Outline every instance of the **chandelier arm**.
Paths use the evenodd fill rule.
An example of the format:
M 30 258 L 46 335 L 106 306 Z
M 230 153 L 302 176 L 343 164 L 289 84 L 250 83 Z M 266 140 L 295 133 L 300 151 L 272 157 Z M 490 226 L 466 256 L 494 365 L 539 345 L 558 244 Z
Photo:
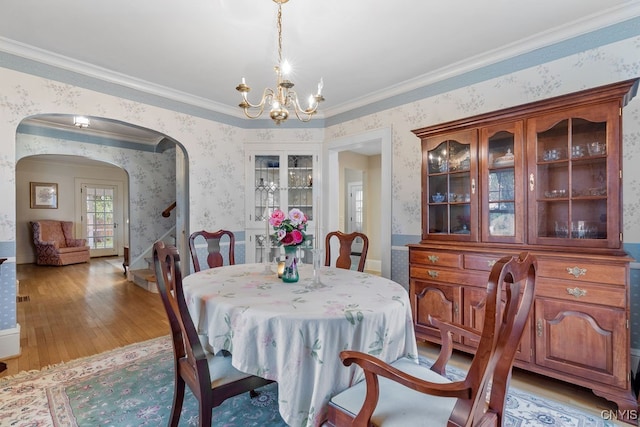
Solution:
M 314 102 L 310 107 L 306 109 L 301 107 L 297 93 L 293 90 L 289 90 L 287 96 L 287 100 L 293 105 L 296 116 L 301 120 L 300 115 L 301 113 L 310 118 L 302 121 L 306 121 L 310 120 L 311 116 L 316 113 L 319 105 L 319 103 L 315 97 Z
M 309 122 L 312 118 L 313 114 L 308 114 L 303 111 L 299 112 L 298 109 L 294 109 L 294 112 L 297 118 L 302 122 Z M 301 114 L 304 114 L 304 116 L 301 116 Z
M 272 89 L 270 88 L 266 88 L 263 92 L 263 94 L 260 102 L 256 104 L 252 104 L 248 99 L 248 97 L 245 97 L 244 100 L 248 106 L 248 108 L 260 108 L 262 112 L 264 110 L 264 106 L 274 97 L 274 93 Z
M 246 117 L 251 119 L 255 119 L 259 117 L 263 114 L 264 110 L 264 104 L 258 104 L 260 105 L 250 107 L 246 107 L 242 109 Z M 259 108 L 255 115 L 250 114 L 249 109 L 250 108 L 258 108 L 259 106 Z

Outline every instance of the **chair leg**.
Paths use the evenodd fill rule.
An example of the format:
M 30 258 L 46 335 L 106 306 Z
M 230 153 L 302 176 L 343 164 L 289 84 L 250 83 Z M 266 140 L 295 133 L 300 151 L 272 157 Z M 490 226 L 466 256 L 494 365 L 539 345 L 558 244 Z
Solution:
M 261 394 L 253 389 L 249 391 L 250 397 L 251 399 L 252 397 L 252 399 L 257 397 Z
M 185 391 L 185 383 L 183 379 L 177 374 L 175 381 L 174 394 L 171 413 L 170 418 L 169 427 L 177 427 L 178 425 L 183 403 Z
M 203 402 L 204 398 L 199 401 L 199 427 L 211 427 L 212 423 L 212 414 L 213 408 L 210 400 L 206 402 Z

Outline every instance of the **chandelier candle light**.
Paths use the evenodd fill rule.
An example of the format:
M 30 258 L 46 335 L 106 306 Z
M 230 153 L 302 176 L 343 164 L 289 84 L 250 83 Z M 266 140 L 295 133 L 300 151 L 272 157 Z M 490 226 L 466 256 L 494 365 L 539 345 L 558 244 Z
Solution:
M 322 95 L 323 83 L 322 77 L 318 83 L 317 94 L 309 96 L 309 105 L 306 109 L 301 106 L 296 93 L 293 89 L 294 83 L 286 78 L 290 70 L 290 66 L 287 61 L 282 59 L 282 4 L 287 3 L 289 0 L 273 0 L 278 6 L 277 20 L 278 42 L 278 63 L 274 68 L 277 78 L 276 89 L 266 88 L 263 93 L 261 101 L 257 104 L 249 103 L 247 95 L 251 88 L 247 85 L 244 77 L 236 88 L 242 95 L 242 101 L 239 105 L 243 110 L 245 114 L 248 118 L 255 119 L 263 114 L 266 103 L 271 106 L 270 117 L 278 125 L 289 117 L 289 109 L 292 109 L 299 120 L 303 122 L 308 122 L 317 111 L 320 102 L 325 101 Z

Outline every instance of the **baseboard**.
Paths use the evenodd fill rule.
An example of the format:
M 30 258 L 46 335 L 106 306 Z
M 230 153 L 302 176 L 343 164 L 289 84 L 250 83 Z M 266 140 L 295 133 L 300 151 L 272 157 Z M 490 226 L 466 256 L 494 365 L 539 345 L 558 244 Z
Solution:
M 20 325 L 17 323 L 15 328 L 0 330 L 0 359 L 5 359 L 14 357 L 19 356 L 21 352 L 20 345 Z
M 365 263 L 365 271 L 373 271 L 380 272 L 381 270 L 381 260 L 366 260 Z

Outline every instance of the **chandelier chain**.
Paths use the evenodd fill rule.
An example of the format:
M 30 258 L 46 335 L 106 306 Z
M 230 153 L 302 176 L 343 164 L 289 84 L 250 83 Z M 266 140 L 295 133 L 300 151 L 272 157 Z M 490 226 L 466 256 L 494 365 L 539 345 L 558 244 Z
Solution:
M 280 65 L 281 67 L 282 61 L 282 6 L 279 2 L 278 7 L 277 19 L 278 39 L 278 65 Z

